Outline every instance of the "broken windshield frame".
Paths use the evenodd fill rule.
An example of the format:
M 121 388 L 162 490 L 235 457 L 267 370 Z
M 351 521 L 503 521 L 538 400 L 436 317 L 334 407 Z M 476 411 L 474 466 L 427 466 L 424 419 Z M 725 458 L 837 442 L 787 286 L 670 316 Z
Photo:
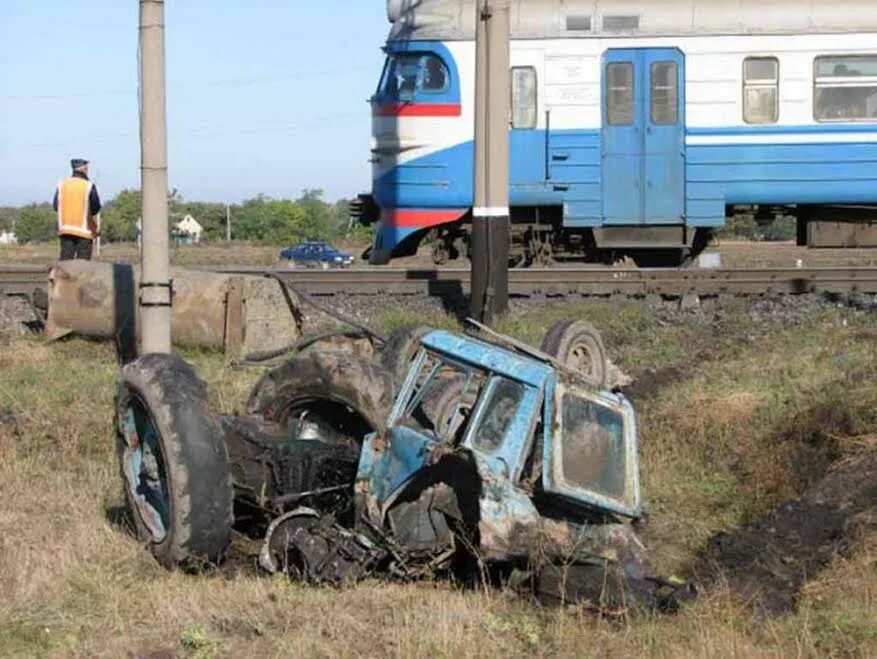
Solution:
M 476 406 L 488 376 L 483 370 L 459 362 L 445 355 L 423 349 L 416 357 L 398 397 L 389 421 L 390 426 L 403 425 L 416 431 L 426 433 L 444 442 L 453 442 Z M 465 408 L 471 413 L 465 415 Z

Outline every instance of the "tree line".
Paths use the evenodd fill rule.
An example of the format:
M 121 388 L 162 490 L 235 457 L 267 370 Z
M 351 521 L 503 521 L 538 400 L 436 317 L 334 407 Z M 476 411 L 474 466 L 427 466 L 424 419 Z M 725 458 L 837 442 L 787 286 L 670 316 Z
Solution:
M 229 207 L 232 239 L 283 245 L 310 239 L 335 239 L 345 237 L 365 237 L 366 230 L 358 225 L 351 226 L 348 215 L 348 200 L 330 203 L 323 200 L 323 190 L 306 188 L 296 200 L 270 198 L 262 194 Z M 49 202 L 16 207 L 0 207 L 0 230 L 14 231 L 19 242 L 46 242 L 56 238 L 57 217 Z M 137 238 L 137 222 L 140 217 L 141 195 L 139 190 L 123 190 L 114 198 L 105 202 L 101 215 L 102 237 L 105 242 L 134 242 Z M 227 234 L 227 209 L 226 204 L 185 200 L 178 191 L 172 190 L 168 196 L 170 227 L 190 214 L 203 228 L 202 241 L 224 241 Z

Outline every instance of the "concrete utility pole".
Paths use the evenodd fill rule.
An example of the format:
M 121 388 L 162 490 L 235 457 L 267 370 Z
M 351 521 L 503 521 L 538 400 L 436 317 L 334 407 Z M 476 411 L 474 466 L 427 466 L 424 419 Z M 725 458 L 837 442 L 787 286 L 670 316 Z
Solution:
M 142 221 L 140 302 L 141 338 L 141 354 L 171 352 L 171 286 L 169 272 L 167 137 L 165 79 L 164 0 L 140 0 L 140 100 Z
M 489 326 L 499 316 L 506 313 L 508 306 L 509 205 L 508 198 L 509 164 L 510 66 L 510 0 L 478 0 L 476 23 L 475 193 L 475 203 L 473 211 L 471 287 L 472 295 L 472 315 Z

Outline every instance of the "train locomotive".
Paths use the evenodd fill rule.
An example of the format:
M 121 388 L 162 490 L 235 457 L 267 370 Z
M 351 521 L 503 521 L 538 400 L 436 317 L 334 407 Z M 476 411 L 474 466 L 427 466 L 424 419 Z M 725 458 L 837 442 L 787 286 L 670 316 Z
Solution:
M 698 254 L 731 215 L 750 214 L 763 223 L 782 215 L 796 217 L 799 243 L 814 246 L 877 246 L 877 15 L 870 0 L 653 0 L 647 3 L 624 0 L 512 0 L 511 27 L 510 206 L 513 256 L 518 263 L 537 264 L 559 259 L 580 259 L 608 263 L 627 256 L 644 265 L 677 265 Z M 413 253 L 427 240 L 437 264 L 467 255 L 473 203 L 475 0 L 388 0 L 389 34 L 385 67 L 373 98 L 372 191 L 359 197 L 354 213 L 363 224 L 376 226 L 369 261 L 376 266 Z

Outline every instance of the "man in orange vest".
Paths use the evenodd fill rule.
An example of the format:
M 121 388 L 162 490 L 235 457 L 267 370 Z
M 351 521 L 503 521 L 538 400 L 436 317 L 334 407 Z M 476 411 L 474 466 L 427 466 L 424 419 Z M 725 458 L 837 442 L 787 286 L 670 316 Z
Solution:
M 61 246 L 60 260 L 84 259 L 89 261 L 92 257 L 93 243 L 100 235 L 100 219 L 101 201 L 96 187 L 88 178 L 88 161 L 81 159 L 71 159 L 72 175 L 59 183 L 55 193 L 53 204 L 58 220 L 58 230 Z

